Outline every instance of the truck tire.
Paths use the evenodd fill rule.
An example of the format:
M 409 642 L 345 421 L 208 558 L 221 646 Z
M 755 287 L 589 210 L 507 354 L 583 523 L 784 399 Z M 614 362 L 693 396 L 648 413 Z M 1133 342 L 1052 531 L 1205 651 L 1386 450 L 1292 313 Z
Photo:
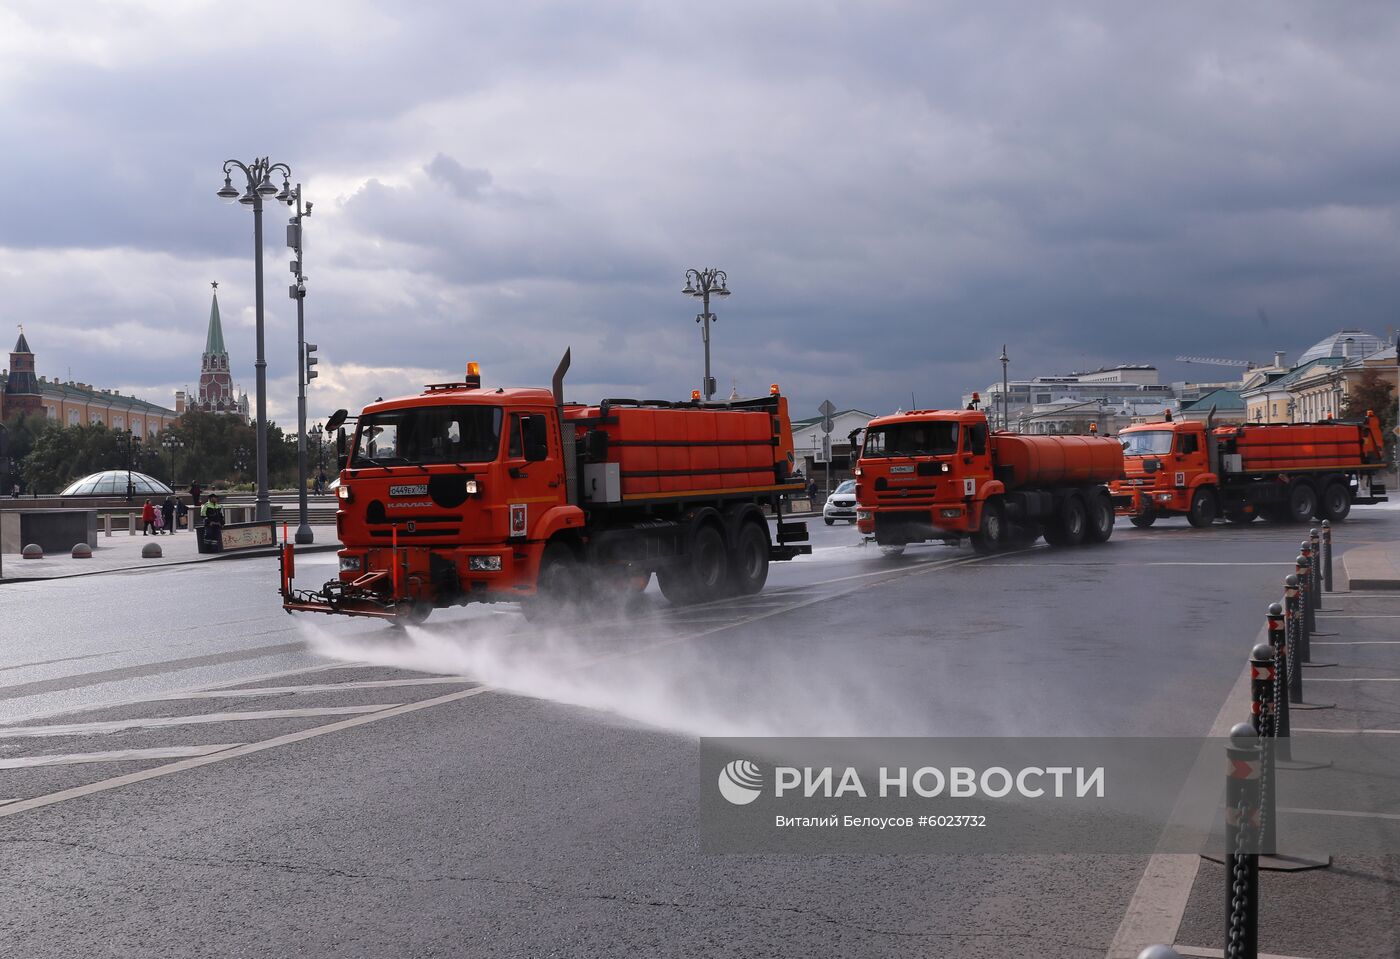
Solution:
M 729 558 L 730 591 L 736 595 L 752 595 L 762 591 L 769 571 L 769 553 L 770 545 L 766 527 L 754 522 L 747 522 L 740 527 L 734 548 Z
M 1087 525 L 1087 511 L 1081 497 L 1075 492 L 1064 498 L 1057 515 L 1046 524 L 1044 534 L 1047 543 L 1059 547 L 1071 547 L 1080 545 L 1084 541 Z
M 1130 523 L 1135 527 L 1141 529 L 1145 529 L 1150 527 L 1154 524 L 1157 517 L 1155 512 L 1145 512 L 1129 517 Z
M 1004 548 L 1008 538 L 1003 509 L 998 501 L 989 501 L 984 503 L 978 531 L 971 536 L 972 547 L 976 553 L 985 555 L 995 553 Z
M 728 556 L 722 535 L 714 526 L 707 524 L 694 529 L 687 544 L 686 554 L 678 563 L 658 570 L 657 575 L 659 585 L 664 596 L 675 605 L 689 605 L 719 599 L 724 595 L 728 582 Z
M 1187 517 L 1189 524 L 1196 528 L 1204 528 L 1212 525 L 1218 513 L 1218 506 L 1215 493 L 1202 485 L 1193 493 Z
M 1289 522 L 1298 523 L 1307 523 L 1312 519 L 1318 507 L 1318 500 L 1316 492 L 1310 483 L 1303 481 L 1296 481 L 1289 491 L 1287 509 L 1287 518 Z
M 1087 542 L 1096 544 L 1108 541 L 1113 533 L 1115 518 L 1115 514 L 1111 499 L 1106 494 L 1100 493 L 1090 497 L 1085 537 Z
M 562 543 L 548 544 L 542 558 L 536 585 L 536 595 L 522 600 L 521 609 L 526 619 L 533 623 L 560 623 L 573 617 L 581 600 L 581 575 L 577 558 L 571 549 Z
M 1335 481 L 1324 490 L 1319 507 L 1321 518 L 1333 522 L 1341 521 L 1348 516 L 1352 505 L 1349 488 L 1345 484 Z

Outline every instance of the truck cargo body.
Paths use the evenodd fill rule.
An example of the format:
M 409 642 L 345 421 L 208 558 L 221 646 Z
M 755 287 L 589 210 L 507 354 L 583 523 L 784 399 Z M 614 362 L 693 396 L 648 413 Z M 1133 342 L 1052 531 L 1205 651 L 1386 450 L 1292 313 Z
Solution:
M 1205 527 L 1221 516 L 1234 523 L 1248 523 L 1260 515 L 1276 521 L 1308 522 L 1314 519 L 1343 520 L 1354 504 L 1386 501 L 1386 490 L 1374 477 L 1384 468 L 1379 420 L 1371 413 L 1365 419 L 1304 424 L 1249 424 L 1214 427 L 1209 423 L 1178 421 L 1144 424 L 1127 428 L 1118 434 L 1125 451 L 1125 476 L 1113 484 L 1115 511 L 1143 529 L 1162 516 L 1185 515 L 1193 526 Z
M 284 605 L 287 609 L 419 620 L 434 608 L 476 602 L 521 601 L 532 614 L 548 604 L 561 608 L 639 591 L 655 572 L 668 599 L 682 604 L 759 591 L 766 580 L 768 563 L 809 552 L 805 524 L 780 521 L 775 542 L 764 510 L 780 516 L 782 494 L 801 490 L 790 478 L 793 450 L 784 396 L 721 403 L 608 400 L 593 406 L 561 403 L 563 363 L 555 389 L 481 389 L 475 381 L 429 387 L 423 395 L 375 403 L 361 412 L 341 477 L 338 517 L 340 576 L 316 591 L 293 590 L 284 568 Z
M 1055 546 L 1106 541 L 1112 534 L 1113 512 L 1106 484 L 1122 474 L 1122 451 L 1117 442 L 1096 437 L 1027 435 L 990 431 L 985 414 L 979 411 L 931 411 L 907 412 L 870 421 L 857 467 L 858 528 L 885 548 L 896 551 L 910 543 L 934 540 L 957 542 L 968 536 L 977 550 L 989 553 L 1016 543 L 1029 543 L 1042 534 Z

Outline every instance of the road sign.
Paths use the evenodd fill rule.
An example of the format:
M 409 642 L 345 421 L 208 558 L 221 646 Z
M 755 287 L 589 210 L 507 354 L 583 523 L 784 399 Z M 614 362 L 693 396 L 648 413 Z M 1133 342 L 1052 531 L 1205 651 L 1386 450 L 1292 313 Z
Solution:
M 823 432 L 827 434 L 831 433 L 834 425 L 832 416 L 836 411 L 836 407 L 832 404 L 830 400 L 825 400 L 818 409 L 822 415 L 821 426 Z

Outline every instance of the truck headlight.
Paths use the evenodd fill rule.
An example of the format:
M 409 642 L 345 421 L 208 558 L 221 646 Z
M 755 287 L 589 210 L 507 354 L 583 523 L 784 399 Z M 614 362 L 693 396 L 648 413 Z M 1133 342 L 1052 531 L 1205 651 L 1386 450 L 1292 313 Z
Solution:
M 341 572 L 357 572 L 361 571 L 362 565 L 362 558 L 358 556 L 341 556 L 339 559 L 339 568 Z
M 1172 494 L 1168 493 L 1159 493 L 1157 496 L 1158 500 L 1164 502 L 1169 502 L 1172 498 Z
M 856 513 L 857 520 L 869 520 L 873 514 L 868 510 L 860 510 L 858 509 Z
M 500 571 L 502 567 L 501 555 L 474 555 L 469 557 L 469 570 L 474 571 Z
M 337 497 L 342 501 L 349 502 L 351 499 L 351 489 L 347 486 L 343 485 L 337 488 Z
M 955 518 L 962 515 L 963 511 L 959 508 L 940 509 L 941 518 Z

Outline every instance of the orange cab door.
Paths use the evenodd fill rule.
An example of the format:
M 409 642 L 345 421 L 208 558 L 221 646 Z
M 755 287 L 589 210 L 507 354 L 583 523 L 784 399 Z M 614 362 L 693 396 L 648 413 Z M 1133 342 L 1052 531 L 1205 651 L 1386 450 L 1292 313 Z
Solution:
M 505 434 L 502 488 L 497 495 L 488 494 L 493 504 L 502 511 L 505 522 L 505 536 L 535 538 L 539 535 L 538 520 L 552 507 L 566 502 L 567 494 L 556 411 L 552 409 L 508 409 L 503 427 Z M 565 429 L 574 429 L 572 425 L 566 424 Z

